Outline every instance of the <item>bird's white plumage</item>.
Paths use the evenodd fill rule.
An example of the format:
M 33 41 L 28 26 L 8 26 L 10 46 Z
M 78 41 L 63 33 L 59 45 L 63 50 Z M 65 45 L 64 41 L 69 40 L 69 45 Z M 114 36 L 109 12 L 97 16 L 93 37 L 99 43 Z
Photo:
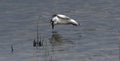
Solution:
M 74 19 L 72 19 L 69 17 L 65 15 L 60 14 L 56 14 L 56 16 L 55 14 L 51 20 L 53 23 L 52 22 L 53 25 L 62 24 L 71 24 L 77 26 L 78 25 L 78 21 L 77 23 Z
M 69 19 L 69 17 L 65 15 L 59 14 L 57 14 L 57 16 L 62 18 L 65 19 Z
M 78 22 L 74 21 L 76 20 L 70 19 L 70 22 L 75 24 L 78 25 Z

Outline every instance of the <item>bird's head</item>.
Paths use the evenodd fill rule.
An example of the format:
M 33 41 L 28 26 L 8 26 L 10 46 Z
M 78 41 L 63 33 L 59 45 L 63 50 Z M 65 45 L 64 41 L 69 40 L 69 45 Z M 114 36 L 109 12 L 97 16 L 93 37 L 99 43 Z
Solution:
M 54 18 L 58 15 L 56 14 L 52 15 L 52 18 L 50 20 L 50 24 L 51 22 L 52 29 L 54 29 L 55 23 L 56 22 L 52 19 Z

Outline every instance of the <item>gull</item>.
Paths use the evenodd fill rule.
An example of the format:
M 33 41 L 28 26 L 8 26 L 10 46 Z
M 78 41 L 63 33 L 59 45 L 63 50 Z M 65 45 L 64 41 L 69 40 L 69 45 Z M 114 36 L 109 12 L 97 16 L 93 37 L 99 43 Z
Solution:
M 50 21 L 50 22 L 52 26 L 52 28 L 53 30 L 55 25 L 59 25 L 60 23 L 60 25 L 64 24 L 68 25 L 69 24 L 76 26 L 79 25 L 78 22 L 73 19 L 72 19 L 69 17 L 65 15 L 61 14 L 56 14 L 52 15 L 52 17 Z

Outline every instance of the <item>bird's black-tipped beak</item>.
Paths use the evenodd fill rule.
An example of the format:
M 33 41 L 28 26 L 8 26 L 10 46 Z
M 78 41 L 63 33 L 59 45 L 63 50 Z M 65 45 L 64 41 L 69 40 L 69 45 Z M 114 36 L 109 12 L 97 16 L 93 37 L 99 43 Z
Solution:
M 54 28 L 54 22 L 53 21 L 51 22 L 52 28 L 53 30 Z
M 51 20 L 50 22 L 52 27 L 53 30 L 54 28 L 54 21 Z

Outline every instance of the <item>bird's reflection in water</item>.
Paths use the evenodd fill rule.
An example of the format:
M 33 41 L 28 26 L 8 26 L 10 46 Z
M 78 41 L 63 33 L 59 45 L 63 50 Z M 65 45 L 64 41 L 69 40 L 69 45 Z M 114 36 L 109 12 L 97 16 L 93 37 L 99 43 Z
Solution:
M 65 51 L 67 47 L 69 50 L 70 46 L 69 44 L 73 44 L 72 41 L 68 40 L 63 37 L 56 31 L 52 31 L 52 34 L 49 40 L 51 47 L 50 45 L 49 49 L 48 53 L 49 51 L 47 58 L 48 56 L 48 61 L 59 61 L 55 58 L 54 54 L 55 56 L 56 52 L 58 52 Z
M 62 46 L 63 46 L 64 43 L 63 38 L 57 31 L 52 31 L 52 34 L 49 40 L 51 45 L 49 53 L 49 54 L 48 58 L 49 56 L 48 61 L 56 61 L 56 59 L 54 55 L 57 50 L 58 52 L 58 49 L 60 49 L 55 47 Z
M 58 46 L 62 45 L 63 46 L 65 44 L 74 44 L 72 41 L 63 37 L 56 31 L 52 31 L 52 35 L 50 39 L 50 44 L 53 46 Z
M 53 31 L 52 34 L 51 39 L 50 37 L 50 42 L 52 46 L 56 46 L 59 45 L 64 44 L 63 38 L 57 31 Z

